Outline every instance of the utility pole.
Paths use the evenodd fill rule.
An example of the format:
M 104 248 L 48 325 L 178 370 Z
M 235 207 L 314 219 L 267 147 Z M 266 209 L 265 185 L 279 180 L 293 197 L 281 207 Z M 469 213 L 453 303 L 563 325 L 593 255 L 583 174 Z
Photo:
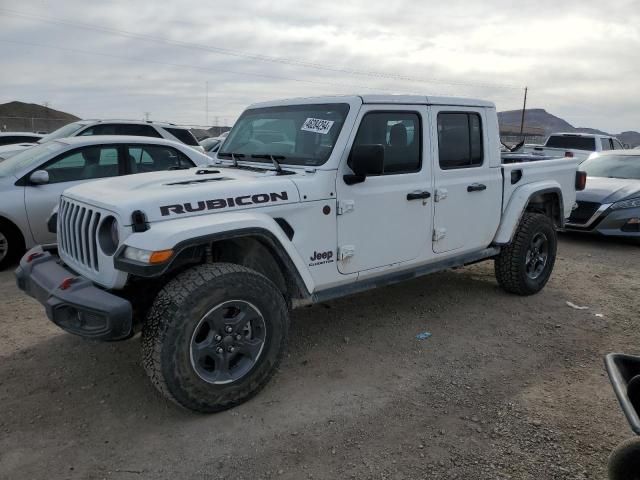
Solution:
M 151 112 L 144 112 L 145 120 L 146 121 L 148 122 L 149 121 L 150 113 Z
M 205 91 L 206 89 L 205 96 L 205 103 L 206 117 L 206 121 L 205 125 L 209 126 L 209 108 L 208 89 L 208 81 L 206 81 L 205 84 Z
M 47 132 L 50 132 L 51 130 L 50 126 L 49 113 L 49 102 L 45 101 L 43 104 L 45 108 L 45 114 L 46 128 Z
M 520 133 L 521 138 L 523 136 L 524 124 L 526 107 L 528 87 L 525 86 L 524 93 L 524 100 L 521 118 Z

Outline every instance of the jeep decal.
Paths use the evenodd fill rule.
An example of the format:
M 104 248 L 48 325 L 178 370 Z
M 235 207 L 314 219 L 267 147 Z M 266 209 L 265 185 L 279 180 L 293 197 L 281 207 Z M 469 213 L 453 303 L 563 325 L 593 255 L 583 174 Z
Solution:
M 160 207 L 161 215 L 166 216 L 173 214 L 180 214 L 189 213 L 207 210 L 213 210 L 239 206 L 245 206 L 255 204 L 259 204 L 271 202 L 276 202 L 280 200 L 288 200 L 288 195 L 285 190 L 280 193 L 265 193 L 250 195 L 245 195 L 234 197 L 198 201 L 181 204 L 167 205 Z
M 333 251 L 330 250 L 322 252 L 314 251 L 313 255 L 308 259 L 312 262 L 308 266 L 315 266 L 329 263 L 333 263 Z

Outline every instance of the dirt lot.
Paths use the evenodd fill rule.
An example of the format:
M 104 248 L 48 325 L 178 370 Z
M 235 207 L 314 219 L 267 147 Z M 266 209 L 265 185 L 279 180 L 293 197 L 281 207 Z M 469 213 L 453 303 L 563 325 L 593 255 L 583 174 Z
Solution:
M 603 479 L 608 452 L 630 433 L 616 402 L 603 369 L 602 355 L 610 351 L 638 352 L 638 313 L 640 309 L 640 247 L 627 243 L 563 236 L 553 279 L 543 292 L 527 299 L 505 294 L 495 284 L 491 262 L 449 272 L 294 312 L 290 348 L 280 372 L 258 397 L 234 410 L 211 416 L 190 413 L 164 401 L 147 381 L 139 362 L 139 337 L 124 343 L 91 343 L 64 333 L 48 323 L 39 305 L 17 292 L 11 271 L 0 273 L 0 478 L 172 479 L 176 478 L 387 479 L 457 478 L 462 479 Z M 577 311 L 566 305 L 567 300 L 591 308 Z M 427 330 L 433 337 L 419 341 L 415 336 Z

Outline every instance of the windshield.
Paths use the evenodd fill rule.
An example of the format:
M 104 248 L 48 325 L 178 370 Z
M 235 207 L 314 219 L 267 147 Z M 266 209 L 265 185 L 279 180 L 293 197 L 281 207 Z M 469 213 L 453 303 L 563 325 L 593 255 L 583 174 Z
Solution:
M 595 177 L 620 178 L 623 179 L 636 179 L 640 180 L 640 155 L 603 155 L 590 158 L 580 165 L 580 170 L 586 171 L 588 176 Z
M 349 104 L 311 104 L 307 105 L 292 105 L 251 109 L 244 112 L 238 120 L 218 153 L 218 157 L 229 158 L 231 153 L 244 155 L 245 158 L 255 155 L 265 156 L 274 155 L 284 164 L 317 166 L 323 164 L 330 156 L 349 110 Z M 252 161 L 271 162 L 268 158 L 259 159 L 254 157 Z
M 65 138 L 71 136 L 86 125 L 82 123 L 75 122 L 66 125 L 41 138 L 37 143 L 43 143 L 61 138 Z
M 595 144 L 595 138 L 591 137 L 571 136 L 550 136 L 545 145 L 547 147 L 592 151 L 596 151 Z
M 64 144 L 57 142 L 52 142 L 42 145 L 36 145 L 20 152 L 1 162 L 0 163 L 0 178 L 9 176 L 20 170 L 37 166 L 42 161 L 52 154 L 64 148 Z

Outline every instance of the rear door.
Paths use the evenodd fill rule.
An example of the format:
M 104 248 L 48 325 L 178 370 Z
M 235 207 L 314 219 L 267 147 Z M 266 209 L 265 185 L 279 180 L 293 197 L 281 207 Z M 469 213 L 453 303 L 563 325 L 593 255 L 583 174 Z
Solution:
M 450 106 L 432 106 L 431 110 L 432 126 L 432 138 L 438 139 L 434 146 L 434 184 L 435 182 L 433 250 L 437 255 L 455 251 L 469 251 L 483 248 L 489 245 L 497 229 L 501 215 L 502 191 L 502 175 L 499 167 L 490 167 L 489 159 L 491 155 L 499 155 L 498 151 L 490 152 L 488 148 L 496 143 L 488 140 L 484 108 Z

